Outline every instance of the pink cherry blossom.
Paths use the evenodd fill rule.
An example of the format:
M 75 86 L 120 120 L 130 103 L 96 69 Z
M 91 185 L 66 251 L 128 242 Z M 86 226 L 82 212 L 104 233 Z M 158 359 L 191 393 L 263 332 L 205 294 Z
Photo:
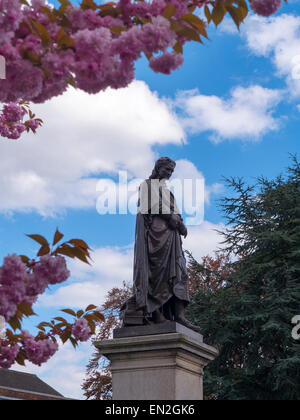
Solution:
M 14 123 L 19 121 L 22 120 L 22 119 L 26 113 L 20 106 L 14 103 L 9 103 L 11 104 L 4 105 L 3 110 L 3 116 L 6 122 L 10 123 Z
M 28 275 L 26 267 L 18 256 L 16 254 L 5 257 L 3 265 L 0 268 L 0 315 L 4 316 L 7 321 L 14 315 L 17 309 L 18 304 L 22 302 L 26 293 L 26 283 Z
M 4 106 L 2 112 L 0 115 L 0 136 L 15 140 L 19 139 L 21 135 L 24 131 L 29 129 L 35 132 L 35 131 L 41 124 L 41 120 L 35 119 L 32 118 L 26 121 L 23 121 L 24 116 L 28 113 L 28 105 L 24 106 L 24 104 L 20 103 L 9 103 Z
M 39 262 L 34 266 L 34 276 L 37 282 L 41 284 L 50 284 L 52 285 L 64 282 L 69 278 L 70 274 L 69 270 L 67 268 L 65 259 L 61 256 L 54 256 L 46 255 L 41 257 Z
M 150 66 L 155 72 L 159 72 L 165 74 L 170 74 L 172 70 L 176 70 L 179 66 L 183 64 L 183 56 L 180 54 L 165 52 L 164 54 L 158 57 L 152 57 L 150 60 Z
M 58 344 L 53 342 L 51 339 L 37 340 L 27 331 L 22 331 L 23 341 L 23 348 L 25 353 L 28 360 L 34 364 L 39 366 L 47 361 L 57 352 L 58 348 Z
M 267 17 L 273 14 L 279 10 L 282 5 L 282 0 L 253 0 L 250 4 L 251 7 L 254 12 L 259 15 Z
M 13 365 L 18 354 L 20 349 L 18 345 L 19 344 L 12 344 L 7 342 L 6 340 L 0 339 L 0 368 L 8 369 Z
M 91 336 L 91 332 L 88 322 L 85 318 L 81 318 L 81 319 L 76 320 L 74 325 L 72 329 L 72 332 L 76 340 L 81 341 L 83 342 L 88 340 Z

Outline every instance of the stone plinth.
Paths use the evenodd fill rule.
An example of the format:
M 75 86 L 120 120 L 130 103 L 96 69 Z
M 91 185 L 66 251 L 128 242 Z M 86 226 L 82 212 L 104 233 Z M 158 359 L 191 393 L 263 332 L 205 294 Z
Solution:
M 203 339 L 201 335 L 175 322 L 169 322 L 168 326 L 164 324 L 148 326 L 130 327 L 115 330 L 113 339 L 94 343 L 100 352 L 111 361 L 113 400 L 203 400 L 203 368 L 219 354 L 216 349 L 203 343 Z

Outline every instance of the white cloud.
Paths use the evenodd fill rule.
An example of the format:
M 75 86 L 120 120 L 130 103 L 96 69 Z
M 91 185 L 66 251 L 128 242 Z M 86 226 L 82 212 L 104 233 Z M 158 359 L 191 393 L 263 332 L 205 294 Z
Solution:
M 157 144 L 165 145 L 169 144 L 180 145 L 185 141 L 185 129 L 195 133 L 211 130 L 213 142 L 227 138 L 246 139 L 256 139 L 269 130 L 278 128 L 278 122 L 272 115 L 272 109 L 280 99 L 280 92 L 253 86 L 246 88 L 238 87 L 234 89 L 228 99 L 202 95 L 197 91 L 181 92 L 173 102 L 182 117 L 171 110 L 171 101 L 161 100 L 144 82 L 136 81 L 126 88 L 117 90 L 108 89 L 97 95 L 91 95 L 71 89 L 65 94 L 42 105 L 33 105 L 33 111 L 45 120 L 44 125 L 36 134 L 25 135 L 18 141 L 1 140 L 0 147 L 1 158 L 0 169 L 1 182 L 0 187 L 0 212 L 21 211 L 36 211 L 44 215 L 52 215 L 68 208 L 84 209 L 95 207 L 98 196 L 96 189 L 99 176 L 115 175 L 118 170 L 127 169 L 129 177 L 143 177 L 151 171 L 156 156 L 153 147 Z M 194 165 L 185 160 L 180 169 L 190 178 L 200 173 Z M 216 191 L 217 183 L 212 189 L 207 188 L 205 199 L 209 203 L 209 194 Z
M 268 131 L 274 130 L 278 129 L 279 123 L 273 116 L 274 107 L 281 101 L 281 91 L 269 89 L 256 85 L 245 88 L 240 86 L 233 88 L 230 98 L 221 98 L 217 96 L 209 96 L 203 95 L 197 90 L 179 92 L 174 104 L 180 109 L 183 114 L 182 121 L 183 126 L 192 133 L 200 133 L 206 131 L 212 131 L 211 140 L 217 143 L 225 139 L 238 139 L 257 140 Z
M 215 251 L 223 247 L 221 243 L 223 239 L 221 235 L 216 231 L 224 231 L 226 226 L 222 223 L 216 224 L 206 221 L 204 221 L 201 225 L 197 226 L 190 227 L 188 230 L 188 234 L 187 238 L 183 241 L 183 245 L 184 249 L 190 251 L 196 260 L 200 261 L 203 256 L 209 255 L 214 256 Z
M 283 14 L 275 17 L 265 18 L 254 16 L 249 17 L 246 22 L 242 27 L 241 33 L 246 39 L 247 44 L 249 48 L 255 55 L 267 57 L 271 58 L 276 70 L 278 77 L 285 77 L 290 95 L 297 98 L 300 94 L 300 17 L 286 14 Z
M 80 208 L 91 207 L 96 200 L 96 182 L 95 175 L 102 173 L 113 173 L 125 167 L 131 175 L 144 176 L 145 172 L 151 170 L 155 157 L 152 147 L 156 144 L 181 144 L 185 136 L 183 129 L 168 107 L 144 82 L 136 81 L 126 88 L 115 90 L 109 89 L 97 95 L 91 95 L 71 89 L 65 94 L 42 105 L 33 105 L 34 112 L 44 120 L 44 126 L 39 130 L 37 135 L 24 135 L 20 141 L 1 140 L 0 147 L 1 158 L 0 169 L 1 184 L 0 189 L 1 198 L 0 211 L 19 210 L 28 211 L 33 209 L 48 214 L 63 208 L 73 207 Z

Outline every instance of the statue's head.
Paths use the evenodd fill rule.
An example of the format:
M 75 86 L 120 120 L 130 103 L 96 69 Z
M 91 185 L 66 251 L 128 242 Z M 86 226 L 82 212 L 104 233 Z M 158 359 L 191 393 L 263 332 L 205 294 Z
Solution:
M 167 157 L 161 157 L 156 161 L 155 166 L 149 179 L 169 179 L 171 176 L 175 168 L 176 164 L 173 160 Z

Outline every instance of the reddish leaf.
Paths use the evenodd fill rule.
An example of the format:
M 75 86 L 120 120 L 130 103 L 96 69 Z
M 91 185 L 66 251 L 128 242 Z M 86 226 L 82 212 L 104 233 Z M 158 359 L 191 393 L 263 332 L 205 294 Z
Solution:
M 87 307 L 85 310 L 85 312 L 87 312 L 97 308 L 97 306 L 96 306 L 92 304 L 88 306 Z
M 48 246 L 49 246 L 49 244 L 47 240 L 42 236 L 37 234 L 33 234 L 35 235 L 25 235 L 27 236 L 35 241 L 41 245 Z
M 65 309 L 61 310 L 61 311 L 73 316 L 76 317 L 76 314 L 73 310 L 69 309 Z
M 62 233 L 60 233 L 58 229 L 57 229 L 55 233 L 53 242 L 53 246 L 57 244 L 64 236 Z

